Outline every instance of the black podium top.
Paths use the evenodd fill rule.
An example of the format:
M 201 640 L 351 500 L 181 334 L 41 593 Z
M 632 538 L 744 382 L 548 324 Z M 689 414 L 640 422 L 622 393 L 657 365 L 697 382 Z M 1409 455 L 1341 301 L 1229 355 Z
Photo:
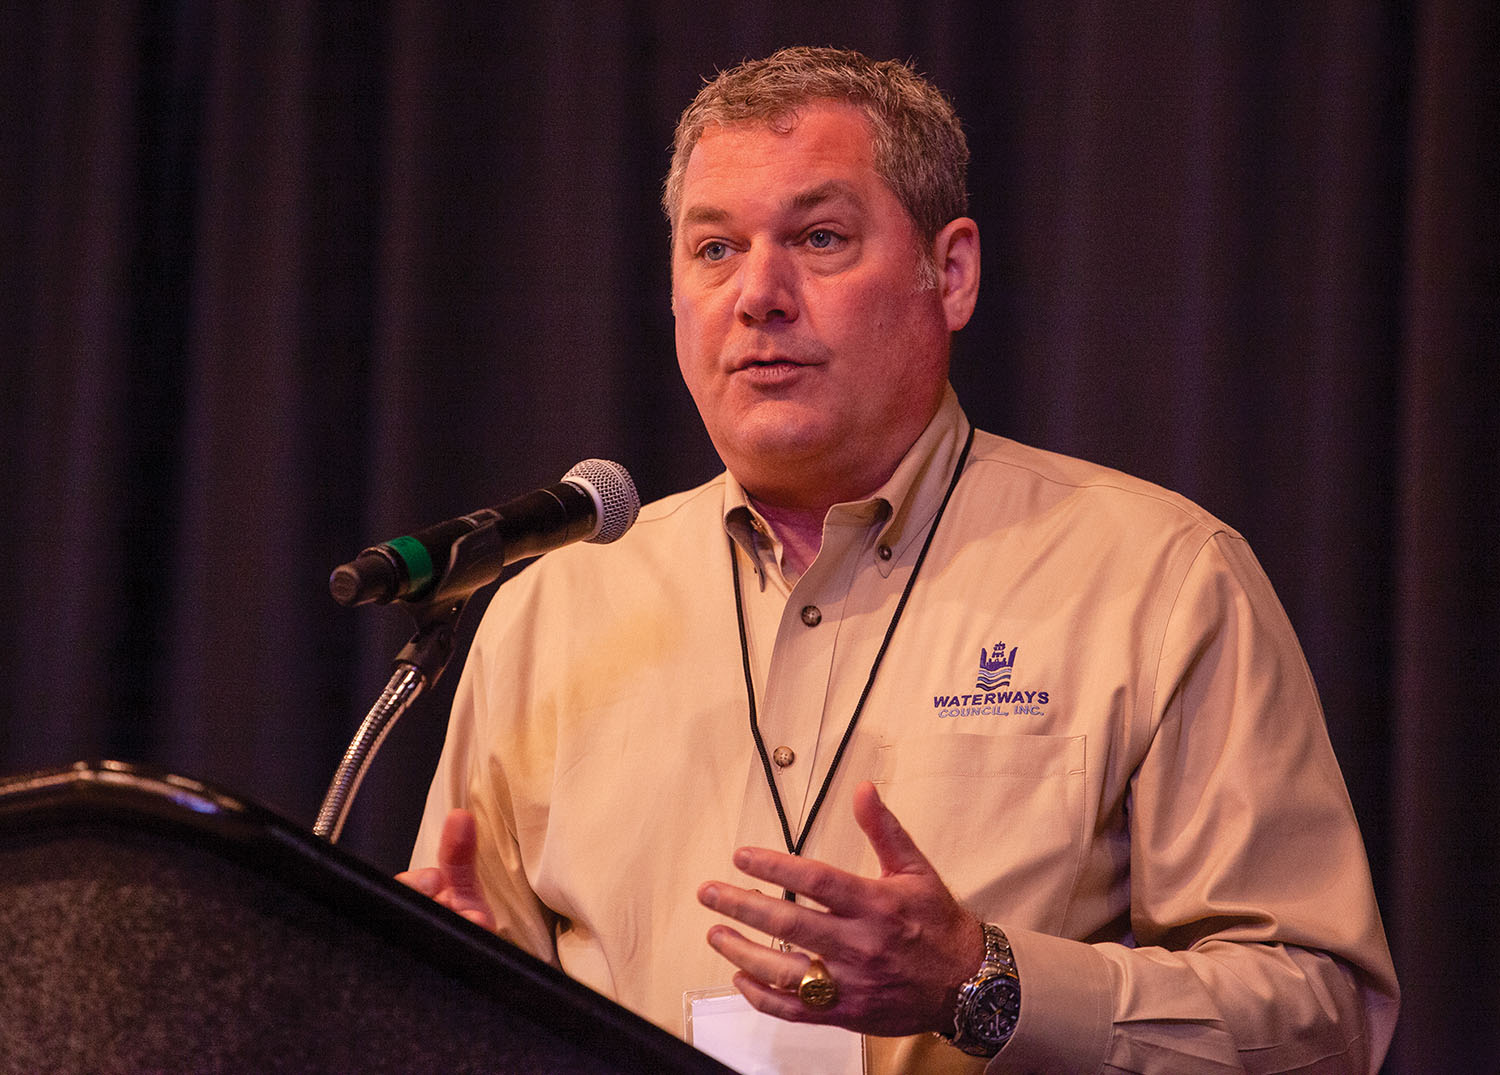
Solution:
M 725 1073 L 728 1069 L 646 1021 L 272 812 L 190 779 L 106 761 L 0 780 L 0 934 L 5 972 L 0 975 L 0 1070 L 8 1072 L 516 1072 Z

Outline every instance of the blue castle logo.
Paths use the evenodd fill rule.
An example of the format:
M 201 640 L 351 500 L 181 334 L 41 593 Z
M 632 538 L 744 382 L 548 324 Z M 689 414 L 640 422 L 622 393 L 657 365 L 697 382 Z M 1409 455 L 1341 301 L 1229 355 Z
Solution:
M 1003 642 L 997 642 L 991 651 L 981 648 L 976 689 L 982 691 L 994 691 L 1010 684 L 1014 664 L 1018 650 L 1014 647 L 1007 653 Z

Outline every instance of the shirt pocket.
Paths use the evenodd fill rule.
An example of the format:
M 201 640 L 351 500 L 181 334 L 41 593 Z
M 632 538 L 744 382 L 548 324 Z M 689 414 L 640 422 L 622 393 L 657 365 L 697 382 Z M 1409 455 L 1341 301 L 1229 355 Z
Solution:
M 880 794 L 960 902 L 982 918 L 1055 933 L 1061 927 L 1086 849 L 1086 737 L 948 732 L 904 738 L 879 749 Z

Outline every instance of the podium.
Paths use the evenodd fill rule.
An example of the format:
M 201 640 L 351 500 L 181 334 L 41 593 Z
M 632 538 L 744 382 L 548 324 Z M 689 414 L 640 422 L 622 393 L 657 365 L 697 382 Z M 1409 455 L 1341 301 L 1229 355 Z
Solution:
M 7 1073 L 253 1073 L 370 1072 L 726 1073 L 729 1069 L 566 976 L 275 814 L 194 781 L 117 762 L 90 763 L 0 780 L 0 1070 Z

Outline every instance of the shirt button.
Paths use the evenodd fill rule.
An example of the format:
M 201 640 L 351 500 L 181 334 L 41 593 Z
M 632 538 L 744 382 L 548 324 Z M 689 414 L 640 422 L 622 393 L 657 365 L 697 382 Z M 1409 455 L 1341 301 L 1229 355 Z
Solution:
M 809 627 L 816 627 L 821 621 L 821 612 L 817 606 L 813 605 L 807 605 L 801 611 L 801 618 L 805 625 Z
M 778 768 L 785 768 L 791 765 L 795 760 L 795 754 L 793 750 L 786 746 L 780 746 L 775 749 L 772 755 L 772 760 Z
M 880 559 L 884 561 L 889 561 L 892 557 L 893 553 L 891 547 L 885 544 L 880 544 L 877 549 L 877 554 Z

